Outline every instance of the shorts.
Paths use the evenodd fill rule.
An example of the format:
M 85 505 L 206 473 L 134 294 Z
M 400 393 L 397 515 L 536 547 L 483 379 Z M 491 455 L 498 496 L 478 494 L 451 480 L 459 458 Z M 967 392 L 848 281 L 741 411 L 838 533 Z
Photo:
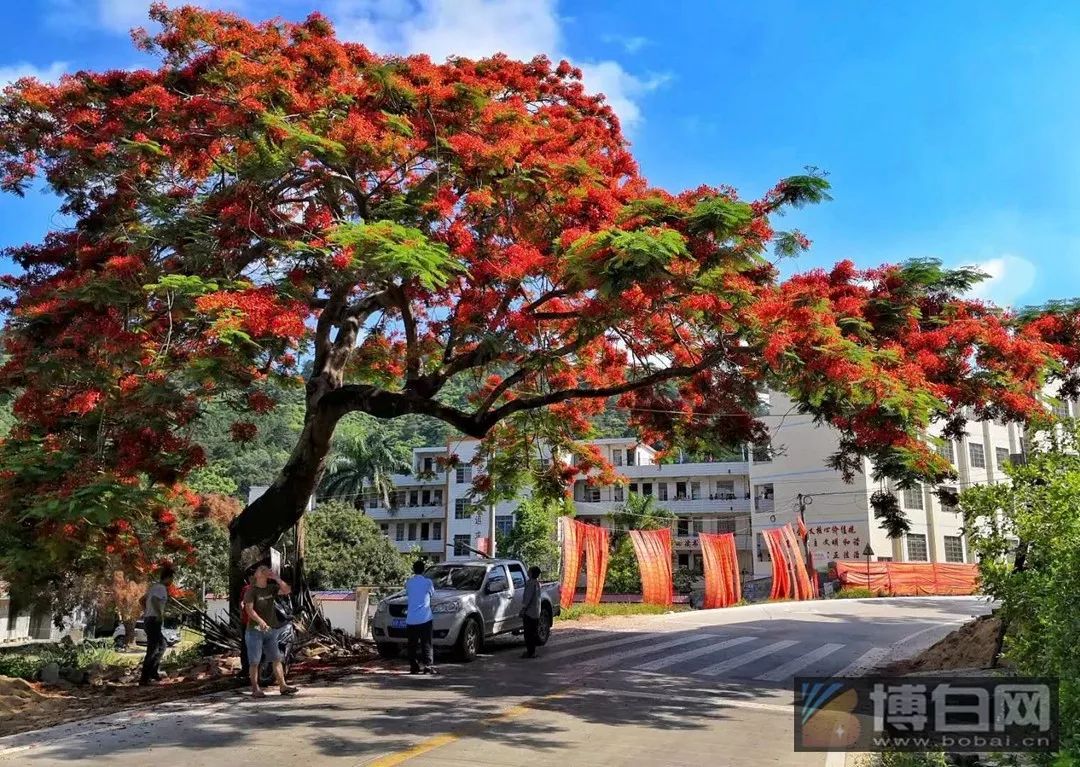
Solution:
M 281 661 L 282 657 L 279 645 L 279 639 L 284 626 L 263 631 L 248 627 L 245 633 L 245 642 L 249 666 L 254 668 L 264 661 L 270 663 Z

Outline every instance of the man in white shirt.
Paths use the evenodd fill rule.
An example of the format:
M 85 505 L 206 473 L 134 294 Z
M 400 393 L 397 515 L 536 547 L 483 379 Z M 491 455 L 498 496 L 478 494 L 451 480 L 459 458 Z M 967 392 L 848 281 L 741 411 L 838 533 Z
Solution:
M 166 649 L 166 644 L 163 634 L 163 623 L 166 604 L 168 600 L 168 589 L 172 582 L 174 574 L 171 567 L 165 566 L 160 570 L 159 581 L 150 586 L 144 598 L 144 609 L 142 618 L 146 637 L 146 653 L 142 667 L 140 682 L 143 686 L 156 683 L 160 680 L 159 666 Z
M 407 579 L 405 586 L 407 601 L 406 632 L 408 640 L 408 652 L 411 674 L 435 674 L 432 638 L 432 626 L 433 616 L 431 608 L 431 600 L 434 594 L 434 584 L 430 579 L 424 576 L 425 564 L 423 560 L 417 560 L 413 566 L 414 575 Z M 420 663 L 419 654 L 423 655 L 423 667 Z

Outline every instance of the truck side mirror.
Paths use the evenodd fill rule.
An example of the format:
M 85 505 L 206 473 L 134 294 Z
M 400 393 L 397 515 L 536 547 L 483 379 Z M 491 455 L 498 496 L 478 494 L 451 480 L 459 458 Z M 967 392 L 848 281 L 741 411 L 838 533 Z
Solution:
M 490 594 L 494 594 L 503 592 L 507 590 L 507 580 L 502 577 L 496 577 L 488 581 L 485 589 L 485 593 Z

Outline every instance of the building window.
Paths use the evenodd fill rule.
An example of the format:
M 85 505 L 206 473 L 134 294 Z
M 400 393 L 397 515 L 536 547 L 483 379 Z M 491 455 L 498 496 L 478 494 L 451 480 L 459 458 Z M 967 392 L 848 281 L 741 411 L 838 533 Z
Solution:
M 625 451 L 626 459 L 626 466 L 635 466 L 635 449 L 628 449 Z
M 438 541 L 442 539 L 442 521 L 436 521 L 432 523 L 431 540 Z
M 964 558 L 962 540 L 960 536 L 944 536 L 944 549 L 945 561 L 948 563 L 960 563 L 964 562 Z
M 953 442 L 948 439 L 944 439 L 935 445 L 935 449 L 937 453 L 951 464 L 955 464 L 955 460 Z
M 614 501 L 619 502 L 624 501 L 624 487 L 621 485 L 615 485 L 613 488 L 613 497 Z
M 736 529 L 736 521 L 733 519 L 718 519 L 716 522 L 716 528 L 718 533 L 735 533 Z
M 614 466 L 623 466 L 624 463 L 622 450 L 618 449 L 613 450 L 612 458 L 613 458 L 612 462 Z
M 443 504 L 443 491 L 440 489 L 435 489 L 433 495 L 433 505 L 440 506 Z
M 687 482 L 676 482 L 676 496 L 675 500 L 687 500 Z
M 668 501 L 668 488 L 667 483 L 658 483 L 657 489 L 658 491 L 658 500 L 663 501 Z
M 926 538 L 925 534 L 909 534 L 906 535 L 907 543 L 908 561 L 917 562 L 923 562 L 928 561 L 928 554 Z
M 677 555 L 678 567 L 685 569 L 689 569 L 690 565 L 690 555 L 686 553 L 681 553 Z
M 600 502 L 601 498 L 601 492 L 599 488 L 586 488 L 585 494 L 585 498 L 587 502 Z
M 454 553 L 455 556 L 466 556 L 470 554 L 469 547 L 471 544 L 471 536 L 468 534 L 460 534 L 453 537 Z
M 426 522 L 422 522 L 420 525 L 420 539 L 423 541 L 428 541 L 430 538 L 430 523 Z
M 969 443 L 969 453 L 971 466 L 977 468 L 986 468 L 984 446 L 980 443 Z
M 432 501 L 431 498 L 431 490 L 426 489 L 421 492 L 421 506 L 430 506 Z
M 922 486 L 918 484 L 912 487 L 903 488 L 903 504 L 905 508 L 910 509 L 922 510 L 924 507 Z
M 472 479 L 472 466 L 458 466 L 456 469 L 456 484 L 462 484 L 471 483 Z
M 378 508 L 379 504 L 379 500 L 377 496 L 374 496 L 369 499 L 368 504 L 368 508 Z
M 955 498 L 958 490 L 954 487 L 948 486 L 942 486 L 940 489 L 942 496 Z M 954 504 L 942 501 L 941 505 L 942 511 L 955 513 L 958 510 Z
M 642 495 L 648 497 L 653 495 L 653 483 L 642 483 Z
M 701 497 L 701 486 L 700 482 L 690 482 L 691 499 L 695 500 L 699 500 Z
M 473 510 L 471 506 L 465 498 L 455 499 L 455 519 L 467 519 L 473 515 Z
M 717 483 L 716 490 L 716 498 L 722 500 L 727 500 L 734 499 L 734 481 L 722 481 Z
M 389 534 L 389 526 L 386 522 L 379 525 L 381 533 L 388 536 Z
M 409 507 L 415 507 L 419 506 L 419 492 L 416 490 L 411 490 L 409 494 Z
M 636 483 L 630 483 L 629 486 L 629 493 L 632 494 L 637 494 L 638 492 L 638 484 Z
M 413 541 L 417 540 L 417 523 L 409 523 L 408 528 L 408 540 Z
M 680 518 L 677 520 L 676 535 L 679 537 L 688 537 L 691 532 L 691 523 L 690 519 Z
M 1055 416 L 1061 419 L 1066 419 L 1070 418 L 1070 410 L 1068 400 L 1054 399 L 1051 402 L 1051 407 Z
M 998 468 L 1002 468 L 1011 461 L 1011 455 L 1009 449 L 1004 447 L 996 447 L 995 452 L 996 464 Z
M 405 541 L 405 523 L 397 523 L 395 531 L 395 537 L 397 541 Z
M 510 534 L 513 528 L 514 520 L 513 515 L 497 515 L 495 519 L 495 527 L 497 533 L 505 536 Z

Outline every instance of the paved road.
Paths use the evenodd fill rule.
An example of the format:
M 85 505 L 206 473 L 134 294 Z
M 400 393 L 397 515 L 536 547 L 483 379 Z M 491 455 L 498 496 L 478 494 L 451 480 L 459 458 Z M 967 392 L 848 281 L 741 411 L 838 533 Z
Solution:
M 297 699 L 271 697 L 259 704 L 238 693 L 179 703 L 0 740 L 0 766 L 59 767 L 77 759 L 114 767 L 241 767 L 286 763 L 303 767 L 359 767 L 557 764 L 572 767 L 599 765 L 842 765 L 819 754 L 792 753 L 791 681 L 794 674 L 858 674 L 889 656 L 911 655 L 986 608 L 985 601 L 969 598 L 918 598 L 914 599 L 788 603 L 607 621 L 587 627 L 558 627 L 540 660 L 519 660 L 520 645 L 503 641 L 473 665 L 444 664 L 440 678 L 408 677 L 401 664 L 325 687 L 305 689 Z

